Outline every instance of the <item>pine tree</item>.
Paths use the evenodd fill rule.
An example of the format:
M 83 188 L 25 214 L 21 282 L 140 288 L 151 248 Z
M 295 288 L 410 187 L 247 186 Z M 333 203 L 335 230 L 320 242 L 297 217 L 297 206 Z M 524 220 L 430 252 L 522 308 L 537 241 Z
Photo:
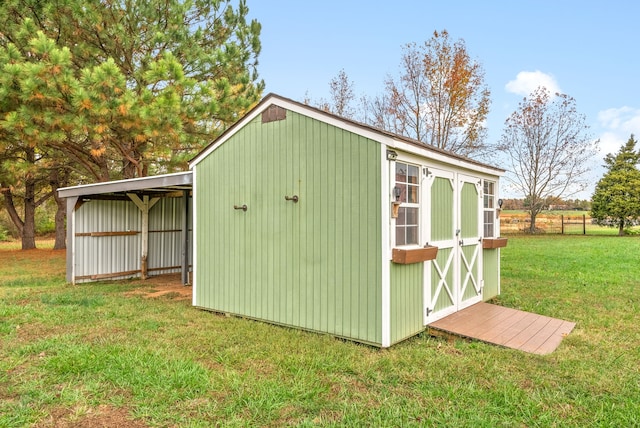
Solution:
M 637 142 L 632 134 L 628 140 L 615 155 L 607 154 L 604 160 L 607 171 L 597 184 L 592 199 L 591 215 L 598 223 L 618 227 L 619 235 L 624 235 L 625 227 L 629 226 L 640 217 L 640 171 L 638 167 L 640 160 L 640 152 L 636 150 Z
M 5 207 L 22 235 L 24 249 L 36 246 L 33 237 L 35 208 L 61 185 L 70 185 L 74 176 L 88 182 L 135 177 L 184 169 L 187 160 L 239 118 L 260 99 L 264 84 L 256 77 L 257 58 L 260 51 L 260 23 L 247 20 L 248 10 L 245 0 L 133 0 L 111 1 L 89 0 L 3 0 L 0 4 L 0 20 L 4 23 L 0 35 L 0 187 Z M 25 212 L 22 219 L 17 211 L 22 206 Z

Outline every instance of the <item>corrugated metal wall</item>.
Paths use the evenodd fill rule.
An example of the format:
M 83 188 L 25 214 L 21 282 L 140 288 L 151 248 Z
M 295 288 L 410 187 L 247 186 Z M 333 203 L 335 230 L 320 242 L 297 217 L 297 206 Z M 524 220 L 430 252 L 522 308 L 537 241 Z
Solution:
M 182 260 L 182 245 L 183 199 L 179 198 L 163 198 L 149 211 L 149 242 L 148 265 L 150 275 L 180 271 Z M 189 253 L 189 264 L 191 264 L 192 257 L 190 248 Z M 189 240 L 190 246 L 192 241 L 192 234 L 190 231 L 189 236 Z M 189 218 L 189 230 L 193 229 Z M 191 206 L 188 211 L 191 212 Z
M 288 110 L 286 120 L 264 123 L 258 118 L 246 125 L 195 167 L 197 254 L 195 289 L 197 306 L 327 333 L 371 343 L 381 343 L 381 206 L 380 147 L 378 143 Z M 299 195 L 299 202 L 286 201 L 285 196 Z M 247 211 L 233 209 L 247 204 Z
M 138 276 L 140 269 L 141 229 L 141 212 L 132 201 L 90 200 L 82 204 L 75 212 L 75 277 L 77 282 L 84 282 L 99 279 Z M 149 250 L 148 259 L 149 275 L 180 271 L 182 248 L 181 228 L 182 224 L 182 198 L 163 198 L 149 211 Z M 116 236 L 99 235 L 105 233 L 133 233 Z M 121 272 L 121 276 L 110 276 Z M 156 268 L 168 268 L 160 270 Z

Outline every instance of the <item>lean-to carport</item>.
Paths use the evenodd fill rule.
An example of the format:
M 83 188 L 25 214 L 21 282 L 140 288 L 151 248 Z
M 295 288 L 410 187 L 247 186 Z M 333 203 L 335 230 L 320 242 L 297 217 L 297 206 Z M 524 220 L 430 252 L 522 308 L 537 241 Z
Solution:
M 192 172 L 178 173 L 62 188 L 58 190 L 60 196 L 67 199 L 67 281 L 74 283 L 108 279 L 135 277 L 147 278 L 148 276 L 181 271 L 183 284 L 188 284 L 191 253 L 191 224 Z

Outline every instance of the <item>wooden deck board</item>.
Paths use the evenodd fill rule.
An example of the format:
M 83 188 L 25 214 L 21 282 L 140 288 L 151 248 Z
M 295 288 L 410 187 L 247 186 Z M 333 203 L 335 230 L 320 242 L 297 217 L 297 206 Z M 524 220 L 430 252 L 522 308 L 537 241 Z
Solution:
M 481 302 L 443 318 L 428 325 L 429 328 L 485 342 L 542 355 L 551 353 L 559 346 L 563 338 L 573 330 L 575 323 L 558 319 Z

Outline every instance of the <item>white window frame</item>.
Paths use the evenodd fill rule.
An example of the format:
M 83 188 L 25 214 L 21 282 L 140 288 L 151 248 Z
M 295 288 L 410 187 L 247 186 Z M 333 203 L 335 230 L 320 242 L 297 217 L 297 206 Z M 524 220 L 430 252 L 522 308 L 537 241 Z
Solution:
M 422 197 L 421 192 L 421 177 L 422 165 L 401 159 L 396 161 L 393 167 L 393 185 L 392 189 L 393 197 L 393 201 L 396 201 L 396 189 L 399 183 L 407 187 L 406 196 L 408 200 L 408 188 L 414 187 L 417 202 L 411 202 L 401 201 L 398 209 L 398 213 L 403 209 L 412 208 L 416 208 L 416 223 L 408 224 L 400 225 L 397 224 L 397 218 L 394 223 L 393 232 L 395 246 L 400 247 L 419 247 L 421 238 L 421 201 Z M 401 182 L 397 181 L 397 168 L 399 164 L 407 166 L 406 182 Z M 406 242 L 407 233 L 406 235 L 407 226 L 416 226 L 415 242 Z M 416 183 L 409 183 L 409 167 L 413 167 L 417 169 Z M 404 228 L 404 236 L 405 242 L 401 244 L 398 243 L 398 227 Z
M 483 237 L 488 238 L 492 238 L 497 237 L 496 229 L 499 228 L 496 216 L 497 192 L 497 181 L 484 179 L 483 182 Z M 491 233 L 487 233 L 487 228 L 489 224 L 492 229 Z M 487 222 L 488 217 L 492 222 Z

